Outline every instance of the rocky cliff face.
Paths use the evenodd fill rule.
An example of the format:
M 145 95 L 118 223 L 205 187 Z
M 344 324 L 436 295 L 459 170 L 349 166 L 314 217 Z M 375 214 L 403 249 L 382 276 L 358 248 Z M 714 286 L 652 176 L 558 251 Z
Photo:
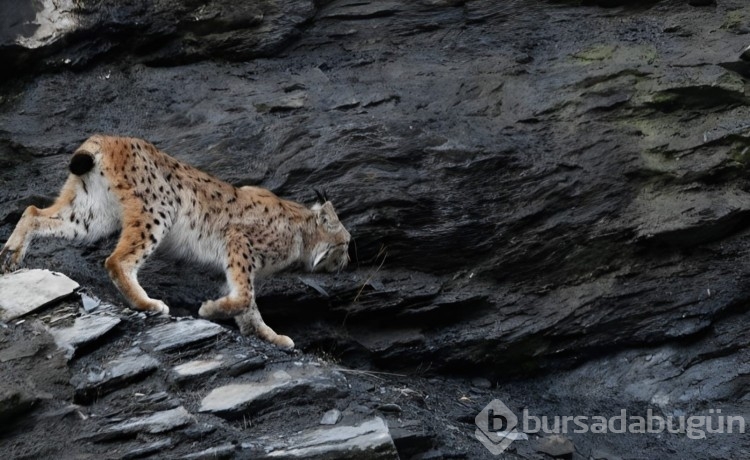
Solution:
M 518 413 L 524 407 L 549 415 L 619 413 L 619 408 L 689 414 L 718 408 L 749 416 L 747 323 L 750 294 L 747 265 L 750 199 L 746 168 L 750 153 L 749 64 L 739 58 L 750 39 L 750 8 L 741 0 L 698 6 L 675 0 L 633 2 L 361 1 L 266 0 L 254 2 L 95 1 L 48 0 L 0 6 L 0 58 L 6 63 L 0 99 L 1 238 L 6 238 L 26 204 L 47 202 L 63 183 L 69 152 L 96 131 L 144 137 L 170 153 L 236 185 L 258 184 L 288 198 L 311 203 L 313 187 L 325 187 L 354 238 L 352 268 L 338 275 L 282 275 L 262 282 L 259 303 L 268 324 L 293 338 L 305 353 L 322 353 L 347 367 L 402 373 L 431 393 L 459 401 L 463 377 L 482 377 L 499 384 L 447 410 L 417 453 L 488 455 L 473 437 L 473 417 L 494 396 Z M 699 443 L 678 435 L 586 436 L 571 435 L 578 456 L 598 458 L 637 451 L 644 455 L 738 458 L 750 448 L 745 438 L 717 434 Z M 114 245 L 110 239 L 87 249 L 53 241 L 36 243 L 26 264 L 64 272 L 108 302 L 122 303 L 100 264 Z M 164 258 L 143 269 L 144 287 L 165 299 L 179 316 L 195 315 L 199 302 L 215 293 L 222 276 Z M 446 424 L 464 436 L 440 445 Z M 520 457 L 538 455 L 522 446 L 510 448 Z

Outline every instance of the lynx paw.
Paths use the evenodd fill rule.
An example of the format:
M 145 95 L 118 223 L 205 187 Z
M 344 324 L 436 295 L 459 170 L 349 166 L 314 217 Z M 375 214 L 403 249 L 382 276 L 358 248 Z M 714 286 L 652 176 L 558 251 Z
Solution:
M 221 302 L 213 300 L 210 300 L 203 302 L 198 312 L 199 316 L 208 319 L 229 319 L 243 313 L 246 309 L 246 307 L 238 309 L 236 308 L 232 309 L 226 307 L 226 302 Z
M 157 312 L 165 316 L 168 316 L 170 311 L 169 307 L 163 302 L 161 301 L 157 301 L 157 307 L 153 311 Z
M 15 250 L 9 249 L 6 245 L 0 252 L 0 273 L 8 273 L 13 271 L 18 268 L 19 262 L 19 252 Z
M 264 324 L 256 329 L 257 335 L 261 338 L 281 348 L 286 349 L 294 349 L 294 344 L 293 340 L 289 337 L 284 335 L 280 335 L 274 332 L 271 328 Z
M 245 336 L 256 335 L 262 339 L 267 341 L 283 349 L 293 349 L 295 345 L 292 339 L 288 336 L 276 334 L 271 328 L 264 324 L 257 328 L 253 325 L 252 320 L 245 315 L 239 315 L 234 318 L 239 327 L 241 334 Z
M 292 339 L 285 335 L 277 335 L 271 342 L 283 349 L 293 349 L 295 345 Z
M 168 316 L 170 310 L 168 306 L 164 302 L 160 300 L 153 300 L 150 302 L 145 307 L 141 309 L 146 312 Z

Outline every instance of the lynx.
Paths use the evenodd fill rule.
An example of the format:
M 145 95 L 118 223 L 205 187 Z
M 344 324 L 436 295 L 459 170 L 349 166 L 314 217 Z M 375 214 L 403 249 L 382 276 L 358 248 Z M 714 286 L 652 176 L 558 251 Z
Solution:
M 22 261 L 32 239 L 41 235 L 92 242 L 120 230 L 119 240 L 113 252 L 105 261 L 105 266 L 113 282 L 132 307 L 138 310 L 169 314 L 169 307 L 163 302 L 148 296 L 137 280 L 138 269 L 158 247 L 171 254 L 198 262 L 216 265 L 225 270 L 229 294 L 217 299 L 203 302 L 198 313 L 202 317 L 213 319 L 235 317 L 242 333 L 247 335 L 254 331 L 260 337 L 283 348 L 294 348 L 294 343 L 289 337 L 278 334 L 265 324 L 255 303 L 254 278 L 297 266 L 312 271 L 318 270 L 337 271 L 347 266 L 350 235 L 339 220 L 332 203 L 319 193 L 320 202 L 309 208 L 295 202 L 282 199 L 266 189 L 250 186 L 236 187 L 177 160 L 142 139 L 96 135 L 84 142 L 74 153 L 69 164 L 70 174 L 54 204 L 46 209 L 28 206 L 0 254 L 2 272 L 15 269 Z

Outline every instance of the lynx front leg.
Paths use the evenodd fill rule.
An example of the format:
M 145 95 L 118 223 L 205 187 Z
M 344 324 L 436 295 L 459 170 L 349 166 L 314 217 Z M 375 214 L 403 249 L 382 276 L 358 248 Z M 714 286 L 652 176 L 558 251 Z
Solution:
M 118 243 L 113 253 L 105 260 L 105 265 L 113 282 L 134 309 L 156 312 L 166 315 L 169 313 L 169 308 L 163 301 L 150 298 L 137 280 L 137 273 L 139 268 L 154 251 L 166 232 L 164 228 L 151 222 L 146 222 L 136 219 L 130 219 L 124 226 Z
M 226 270 L 227 280 L 230 290 L 229 294 L 216 300 L 210 300 L 203 303 L 199 311 L 199 316 L 214 319 L 235 317 L 243 335 L 248 335 L 253 332 L 263 339 L 284 348 L 294 348 L 294 343 L 289 337 L 277 334 L 263 322 L 254 300 L 252 251 L 246 235 L 238 228 L 232 228 L 227 235 L 227 261 Z
M 253 288 L 253 272 L 251 259 L 252 253 L 248 239 L 239 228 L 230 228 L 226 235 L 226 272 L 227 282 L 230 292 L 225 296 L 218 299 L 205 301 L 199 311 L 199 316 L 211 319 L 225 319 L 233 317 L 245 311 L 251 303 L 254 295 Z
M 242 335 L 249 335 L 254 332 L 261 338 L 282 348 L 290 349 L 294 348 L 294 343 L 292 339 L 285 335 L 278 335 L 275 331 L 265 324 L 254 301 L 244 313 L 235 317 L 235 320 L 239 327 Z

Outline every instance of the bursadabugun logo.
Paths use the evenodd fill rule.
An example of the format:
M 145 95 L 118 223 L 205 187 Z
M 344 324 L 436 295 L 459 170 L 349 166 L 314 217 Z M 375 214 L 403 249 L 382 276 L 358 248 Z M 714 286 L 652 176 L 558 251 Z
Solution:
M 520 425 L 518 417 L 501 401 L 496 399 L 488 404 L 475 418 L 476 427 L 475 436 L 493 455 L 498 455 L 507 449 L 514 440 L 528 439 L 527 434 L 556 434 L 579 433 L 610 434 L 628 433 L 635 434 L 656 434 L 660 433 L 681 434 L 692 440 L 705 439 L 707 435 L 722 434 L 745 434 L 745 417 L 738 415 L 724 415 L 721 409 L 709 409 L 705 415 L 684 415 L 674 416 L 655 414 L 651 408 L 647 409 L 645 416 L 628 413 L 626 409 L 620 409 L 619 414 L 614 416 L 590 415 L 542 416 L 530 414 L 527 408 L 523 410 Z

